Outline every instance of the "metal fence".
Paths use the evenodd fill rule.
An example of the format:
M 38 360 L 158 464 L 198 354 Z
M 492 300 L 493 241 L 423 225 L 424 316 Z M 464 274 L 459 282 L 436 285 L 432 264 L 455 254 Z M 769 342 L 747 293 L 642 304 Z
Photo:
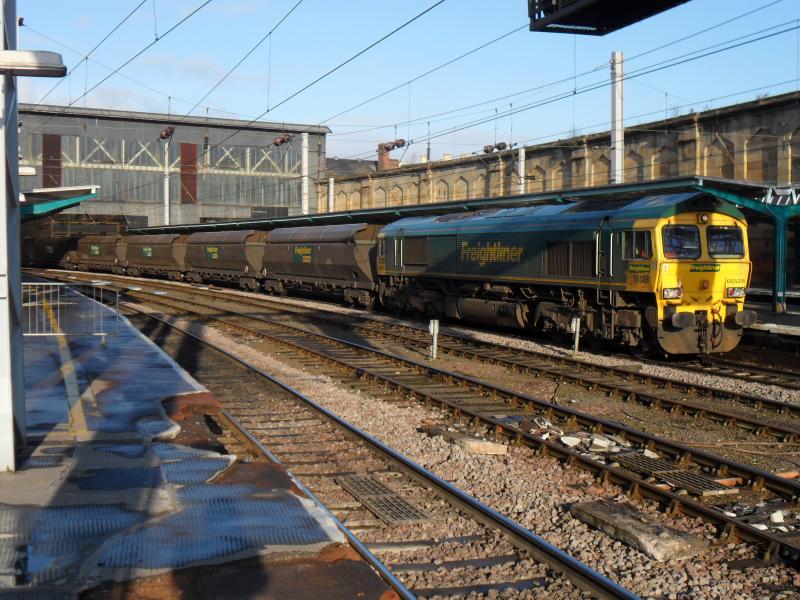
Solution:
M 75 284 L 40 282 L 22 282 L 23 336 L 100 336 L 104 343 L 106 335 L 119 335 L 119 292 L 115 289 L 109 289 L 103 283 L 83 284 Z

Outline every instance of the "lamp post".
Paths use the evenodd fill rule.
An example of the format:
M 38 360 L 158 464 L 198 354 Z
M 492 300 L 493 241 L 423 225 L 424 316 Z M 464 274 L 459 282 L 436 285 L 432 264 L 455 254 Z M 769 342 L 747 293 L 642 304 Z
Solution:
M 160 131 L 160 139 L 165 141 L 164 150 L 163 183 L 163 199 L 164 225 L 170 225 L 170 198 L 169 165 L 169 147 L 171 138 L 175 130 L 175 126 L 168 126 Z
M 26 435 L 23 352 L 21 323 L 20 222 L 19 189 L 18 102 L 15 76 L 63 77 L 67 71 L 59 54 L 53 52 L 16 50 L 17 36 L 16 0 L 3 0 L 0 21 L 3 38 L 0 50 L 0 73 L 2 80 L 0 103 L 2 114 L 0 121 L 0 163 L 3 171 L 0 175 L 0 192 L 2 199 L 0 206 L 0 234 L 5 234 L 5 240 L 0 243 L 0 471 L 15 471 L 15 452 L 17 445 L 24 446 Z

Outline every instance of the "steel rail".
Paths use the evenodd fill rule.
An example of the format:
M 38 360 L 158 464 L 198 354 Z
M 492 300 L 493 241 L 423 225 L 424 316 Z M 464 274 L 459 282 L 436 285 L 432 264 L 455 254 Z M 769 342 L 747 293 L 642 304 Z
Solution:
M 700 363 L 674 366 L 664 362 L 656 362 L 660 366 L 665 366 L 718 376 L 727 377 L 746 381 L 766 384 L 794 390 L 800 390 L 800 372 L 793 370 L 785 370 L 778 368 L 761 366 L 726 358 L 722 359 L 717 357 L 711 358 L 705 357 Z M 800 414 L 800 408 L 796 411 Z
M 767 397 L 734 390 L 725 390 L 704 384 L 679 381 L 665 376 L 643 373 L 629 368 L 610 365 L 598 365 L 575 357 L 557 356 L 536 350 L 513 348 L 492 342 L 476 340 L 468 336 L 454 333 L 439 333 L 439 349 L 453 354 L 467 356 L 517 369 L 546 374 L 557 380 L 567 379 L 591 389 L 598 388 L 615 394 L 620 393 L 624 399 L 658 406 L 665 405 L 670 409 L 684 407 L 703 417 L 713 414 L 719 419 L 733 418 L 738 426 L 745 427 L 745 418 L 689 401 L 681 401 L 641 391 L 635 393 L 612 381 L 600 381 L 581 375 L 580 370 L 613 375 L 625 380 L 651 384 L 662 389 L 670 389 L 728 400 L 756 409 L 763 409 L 800 418 L 800 406 Z M 247 305 L 310 316 L 311 309 L 268 298 L 251 298 L 229 290 L 215 289 L 214 292 L 162 282 L 148 281 L 147 285 L 171 290 L 186 288 L 185 292 L 208 297 L 223 296 L 229 301 Z M 388 324 L 380 320 L 346 315 L 320 316 L 316 310 L 313 315 L 314 320 L 326 320 L 375 333 L 377 328 L 385 335 L 414 343 L 419 347 L 427 346 L 430 342 L 417 340 L 399 333 L 386 331 Z M 785 441 L 800 439 L 800 429 L 774 425 L 752 418 L 750 428 L 780 437 L 789 437 Z M 553 365 L 542 364 L 530 365 L 510 358 L 494 357 L 476 350 L 471 352 L 458 347 L 459 342 L 477 348 L 491 348 L 509 354 L 544 361 Z M 690 365 L 678 365 L 650 359 L 638 359 L 641 363 L 754 381 L 744 376 L 716 372 Z M 403 328 L 424 336 L 428 334 L 426 329 L 406 324 L 392 324 L 391 327 Z M 558 365 L 576 367 L 578 371 L 558 371 Z M 353 324 L 352 319 L 369 320 L 369 325 Z M 779 382 L 754 380 L 760 383 L 781 386 Z M 782 386 L 791 389 L 800 389 L 800 383 Z
M 265 372 L 247 361 L 162 318 L 152 315 L 126 303 L 125 307 L 178 331 L 197 342 L 214 350 L 249 371 L 281 388 L 328 421 L 343 429 L 400 468 L 409 476 L 485 526 L 501 531 L 517 547 L 529 553 L 534 558 L 561 573 L 581 589 L 588 591 L 600 598 L 633 600 L 639 598 L 621 586 L 548 542 L 539 536 L 452 485 L 325 408 L 289 385 Z M 248 436 L 248 444 L 260 444 L 254 437 Z M 275 458 L 267 450 L 266 455 Z
M 196 312 L 199 316 L 215 320 L 253 336 L 274 340 L 312 356 L 337 364 L 356 373 L 378 380 L 390 388 L 403 389 L 415 397 L 431 400 L 456 416 L 464 416 L 472 421 L 487 424 L 497 436 L 503 436 L 516 443 L 523 443 L 536 450 L 539 454 L 552 456 L 572 466 L 578 466 L 596 474 L 599 479 L 622 485 L 634 497 L 646 497 L 661 502 L 669 514 L 682 514 L 698 517 L 715 524 L 719 527 L 721 539 L 727 543 L 739 539 L 764 546 L 763 559 L 768 560 L 778 556 L 794 564 L 800 564 L 800 544 L 767 531 L 763 531 L 727 516 L 723 512 L 673 492 L 665 490 L 621 469 L 598 462 L 570 448 L 512 426 L 453 402 L 423 393 L 405 383 L 388 376 L 371 372 L 363 367 L 357 367 L 323 353 L 298 346 L 276 336 Z M 650 449 L 657 449 L 684 465 L 691 461 L 713 468 L 721 476 L 741 476 L 756 490 L 765 488 L 784 497 L 797 498 L 800 484 L 742 464 L 633 429 L 617 423 L 589 416 L 572 409 L 531 398 L 533 402 L 542 407 L 547 415 L 564 414 L 597 430 L 607 432 L 612 431 Z M 343 346 L 351 346 L 398 361 L 414 364 L 427 373 L 442 373 L 452 382 L 460 380 L 479 386 L 486 386 L 481 382 L 453 373 L 440 371 L 422 364 L 348 342 L 339 342 Z M 169 307 L 162 297 L 156 296 L 153 301 Z M 508 391 L 511 396 L 521 397 L 513 391 Z M 322 334 L 309 334 L 324 338 Z
M 608 365 L 598 365 L 575 357 L 557 356 L 536 350 L 513 348 L 496 343 L 476 340 L 468 336 L 454 333 L 439 333 L 439 348 L 450 353 L 469 356 L 513 368 L 552 375 L 557 380 L 567 379 L 590 388 L 598 388 L 614 393 L 621 393 L 624 398 L 658 406 L 665 402 L 669 407 L 677 407 L 676 401 L 658 395 L 639 392 L 634 394 L 614 382 L 594 380 L 581 375 L 579 371 L 559 372 L 556 365 L 564 365 L 596 373 L 610 374 L 623 379 L 652 384 L 662 389 L 671 389 L 729 400 L 756 409 L 763 409 L 800 418 L 800 406 L 767 397 L 734 390 L 726 390 L 698 383 L 689 383 L 658 375 L 643 373 L 624 367 Z M 192 293 L 209 297 L 220 295 L 233 302 L 310 316 L 310 309 L 285 302 L 266 298 L 257 299 L 242 295 L 230 290 L 217 289 L 213 292 L 171 283 L 148 280 L 147 285 L 164 289 L 180 289 L 184 287 Z M 347 324 L 351 327 L 364 329 L 375 333 L 375 325 L 385 331 L 387 324 L 381 320 L 346 315 L 322 316 L 315 311 L 312 318 Z M 555 365 L 529 365 L 513 360 L 494 357 L 475 351 L 471 354 L 455 346 L 458 342 L 478 348 L 486 347 L 521 356 L 546 361 Z M 752 418 L 752 427 L 777 436 L 789 436 L 788 441 L 800 438 L 800 429 L 785 428 L 781 431 L 774 426 Z M 697 367 L 678 365 L 650 359 L 637 359 L 643 363 L 753 381 L 745 376 L 713 372 Z M 708 407 L 684 400 L 682 405 L 700 416 L 710 415 Z M 422 335 L 428 334 L 426 329 L 406 324 L 393 326 L 404 328 Z M 355 318 L 369 320 L 371 325 L 359 325 L 346 320 Z M 740 418 L 724 411 L 716 411 L 718 418 Z M 760 383 L 782 387 L 780 382 L 754 380 Z M 407 341 L 412 339 L 397 333 L 385 333 Z M 800 389 L 800 384 L 790 384 L 782 386 L 791 389 Z M 743 420 L 733 420 L 739 427 L 745 426 Z M 125 280 L 128 276 L 108 275 Z M 429 344 L 415 341 L 420 346 Z
M 449 401 L 422 394 L 406 384 L 380 374 L 370 373 L 362 367 L 356 367 L 320 352 L 301 347 L 275 336 L 194 311 L 190 310 L 204 318 L 215 320 L 249 334 L 272 340 L 383 382 L 387 386 L 406 390 L 414 396 L 422 396 L 437 403 L 456 416 L 464 415 L 474 422 L 482 422 L 490 426 L 496 435 L 502 435 L 517 443 L 523 443 L 535 449 L 538 453 L 552 456 L 571 465 L 576 465 L 596 474 L 601 479 L 625 486 L 632 497 L 642 496 L 664 503 L 668 513 L 700 517 L 719 526 L 722 540 L 733 541 L 740 539 L 767 547 L 763 555 L 765 561 L 777 556 L 796 564 L 800 563 L 800 545 L 776 535 L 737 521 L 708 506 L 663 489 L 621 470 L 583 456 L 578 452 Z M 522 397 L 541 407 L 546 415 L 551 416 L 555 413 L 568 415 L 565 420 L 581 422 L 581 418 L 588 418 L 587 424 L 594 430 L 608 431 L 609 428 L 632 441 L 637 441 L 650 449 L 657 449 L 685 464 L 691 460 L 702 459 L 721 476 L 746 472 L 749 484 L 756 489 L 766 488 L 784 497 L 797 498 L 800 484 L 757 469 L 636 430 L 617 423 L 597 418 L 535 398 Z M 428 373 L 443 373 L 451 381 L 466 380 L 480 386 L 491 387 L 482 382 L 453 373 L 441 371 L 423 364 L 349 342 L 330 338 L 332 342 L 385 356 L 392 360 L 409 363 Z M 329 337 L 286 325 L 264 322 L 321 338 Z M 161 296 L 155 296 L 149 301 L 171 307 Z M 512 397 L 521 397 L 516 392 L 508 391 Z M 246 318 L 259 321 L 257 317 L 242 315 Z
M 657 449 L 685 465 L 693 463 L 727 477 L 742 477 L 757 489 L 763 487 L 784 497 L 793 498 L 800 497 L 800 482 L 780 477 L 770 472 L 759 469 L 618 423 L 568 407 L 554 404 L 545 399 L 522 393 L 462 374 L 440 369 L 412 359 L 397 356 L 388 352 L 325 334 L 311 332 L 299 327 L 229 310 L 173 298 L 168 298 L 173 302 L 189 304 L 188 311 L 237 329 L 247 334 L 269 338 L 321 358 L 334 361 L 349 369 L 354 369 L 369 376 L 382 379 L 393 386 L 401 387 L 419 395 L 419 391 L 391 377 L 377 373 L 366 367 L 356 367 L 320 351 L 304 347 L 276 335 L 250 328 L 217 316 L 204 314 L 191 307 L 200 306 L 213 310 L 221 310 L 227 314 L 285 329 L 292 332 L 380 357 L 392 362 L 406 365 L 419 372 L 437 376 L 451 383 L 482 390 L 486 395 L 529 406 L 534 406 L 549 417 L 556 415 L 566 422 L 579 424 L 591 429 L 616 434 L 651 449 Z M 130 294 L 147 296 L 148 301 L 170 306 L 166 298 L 141 291 Z
M 293 482 L 302 492 L 315 501 L 318 506 L 324 511 L 363 559 L 374 568 L 382 579 L 402 598 L 406 600 L 416 600 L 417 596 L 402 584 L 383 562 L 378 559 L 341 521 L 325 505 L 318 501 L 315 494 L 297 478 L 293 477 Z M 268 449 L 262 444 L 231 414 L 224 407 L 218 414 L 214 416 L 225 422 L 226 426 L 234 432 L 256 455 L 260 454 L 272 463 L 281 464 L 280 460 Z M 250 366 L 221 349 L 206 342 L 154 316 L 141 312 L 141 314 L 170 326 L 223 354 L 231 360 L 235 360 L 243 366 Z M 257 371 L 253 368 L 252 372 L 269 379 L 275 384 L 280 385 L 274 378 L 261 371 Z M 129 306 L 133 310 L 137 310 Z
M 463 375 L 440 370 L 425 364 L 331 336 L 308 331 L 302 328 L 227 309 L 221 309 L 228 314 L 265 323 L 342 345 L 358 348 L 362 351 L 380 354 L 387 359 L 412 364 L 418 369 L 440 372 L 452 382 L 460 378 L 472 385 L 482 387 L 488 394 L 501 396 L 507 399 L 520 401 L 524 404 L 534 404 L 549 416 L 555 413 L 565 420 L 594 428 L 600 425 L 605 432 L 613 431 L 644 444 L 661 450 L 670 456 L 676 458 L 683 464 L 694 462 L 702 467 L 713 470 L 724 476 L 744 477 L 758 487 L 764 484 L 771 491 L 790 498 L 800 496 L 800 483 L 775 476 L 774 474 L 654 436 L 612 421 L 605 420 L 567 407 L 556 407 L 546 400 L 530 396 L 497 386 Z M 688 407 L 697 414 L 712 414 L 727 425 L 746 422 L 751 430 L 758 432 L 760 428 L 771 428 L 790 438 L 797 430 L 782 428 L 755 420 L 676 400 L 666 400 L 655 396 L 654 401 L 680 408 Z M 217 307 L 192 300 L 191 307 L 201 306 L 213 310 L 221 310 Z M 241 327 L 222 318 L 203 315 L 235 327 Z M 259 335 L 269 335 L 263 333 L 241 328 L 245 331 Z M 558 372 L 564 378 L 570 378 L 570 373 Z M 173 297 L 176 302 L 188 302 Z M 150 297 L 149 292 L 137 290 Z M 137 295 L 135 290 L 128 295 Z M 162 304 L 164 300 L 154 300 Z

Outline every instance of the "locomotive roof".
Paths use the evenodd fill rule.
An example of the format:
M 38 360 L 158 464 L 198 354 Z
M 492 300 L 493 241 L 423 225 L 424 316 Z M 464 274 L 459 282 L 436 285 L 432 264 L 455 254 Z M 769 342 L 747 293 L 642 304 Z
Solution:
M 517 225 L 546 223 L 556 225 L 569 223 L 574 226 L 586 225 L 594 227 L 606 217 L 613 223 L 627 223 L 641 219 L 665 218 L 684 212 L 703 211 L 723 213 L 744 220 L 744 215 L 732 205 L 700 192 L 654 195 L 631 199 L 618 199 L 594 200 L 552 204 L 544 204 L 522 207 L 489 209 L 467 213 L 457 213 L 428 217 L 411 217 L 399 220 L 384 227 L 383 234 L 391 234 L 399 229 L 413 227 L 416 231 L 420 228 L 435 230 L 474 225 L 503 227 L 506 223 Z

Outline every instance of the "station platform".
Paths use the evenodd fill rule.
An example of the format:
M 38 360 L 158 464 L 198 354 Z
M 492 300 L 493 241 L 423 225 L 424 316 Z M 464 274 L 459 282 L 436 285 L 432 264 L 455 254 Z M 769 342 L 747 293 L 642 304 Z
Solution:
M 800 338 L 800 305 L 794 304 L 789 304 L 786 313 L 775 313 L 772 309 L 772 305 L 768 302 L 753 301 L 749 300 L 745 302 L 745 308 L 755 310 L 758 315 L 758 321 L 746 329 L 745 335 L 758 335 L 762 337 L 766 335 L 779 336 L 785 338 Z
M 309 598 L 379 598 L 388 588 L 347 543 L 333 516 L 300 490 L 289 473 L 277 464 L 236 462 L 236 457 L 218 452 L 222 447 L 204 417 L 219 410 L 219 402 L 122 316 L 116 336 L 116 312 L 70 289 L 56 312 L 45 297 L 25 303 L 24 311 L 49 321 L 57 334 L 56 316 L 74 325 L 92 318 L 96 330 L 98 315 L 107 334 L 104 344 L 97 335 L 25 337 L 27 442 L 14 473 L 0 473 L 0 598 Z

